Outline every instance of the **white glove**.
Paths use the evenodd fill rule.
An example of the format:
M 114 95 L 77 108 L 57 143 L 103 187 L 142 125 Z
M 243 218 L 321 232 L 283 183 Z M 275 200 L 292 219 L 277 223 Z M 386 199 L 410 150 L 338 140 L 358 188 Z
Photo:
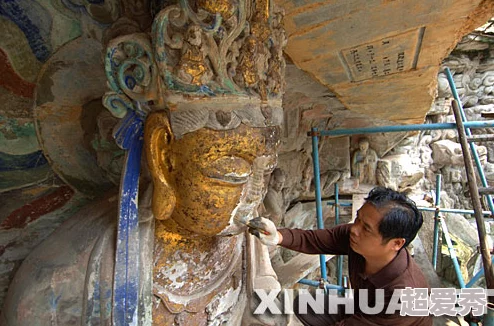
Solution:
M 256 218 L 249 220 L 247 224 L 249 227 L 249 232 L 259 238 L 259 239 L 264 245 L 271 246 L 275 246 L 279 244 L 280 238 L 279 234 L 275 225 L 272 221 L 266 218 L 260 217 L 256 217 Z

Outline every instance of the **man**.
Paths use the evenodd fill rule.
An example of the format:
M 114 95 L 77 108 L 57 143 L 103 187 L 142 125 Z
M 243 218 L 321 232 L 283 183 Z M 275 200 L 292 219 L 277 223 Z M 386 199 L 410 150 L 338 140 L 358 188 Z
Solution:
M 337 226 L 331 229 L 311 230 L 287 229 L 277 229 L 271 221 L 261 218 L 251 221 L 251 233 L 255 234 L 266 245 L 280 245 L 286 248 L 308 254 L 325 254 L 348 255 L 348 266 L 351 285 L 354 290 L 354 315 L 332 315 L 328 313 L 328 302 L 326 301 L 323 314 L 315 314 L 310 308 L 308 314 L 300 314 L 295 299 L 295 313 L 304 325 L 391 325 L 395 326 L 410 325 L 432 325 L 432 320 L 430 316 L 402 317 L 397 310 L 394 314 L 384 314 L 395 289 L 414 288 L 428 288 L 427 282 L 422 272 L 405 248 L 414 238 L 423 223 L 423 219 L 414 202 L 402 194 L 387 188 L 377 187 L 370 192 L 364 205 L 359 209 L 354 223 Z M 373 307 L 376 289 L 384 289 L 384 311 L 376 315 L 367 315 L 359 308 L 359 293 L 361 289 L 368 289 L 369 307 Z M 259 234 L 258 229 L 267 231 Z M 325 300 L 331 300 L 330 296 Z

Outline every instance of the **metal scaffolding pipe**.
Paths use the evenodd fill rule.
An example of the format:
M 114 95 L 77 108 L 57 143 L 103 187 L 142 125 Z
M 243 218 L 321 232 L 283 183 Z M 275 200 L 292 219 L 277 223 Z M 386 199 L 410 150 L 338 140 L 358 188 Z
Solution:
M 361 128 L 345 129 L 325 130 L 318 132 L 322 136 L 342 136 L 360 134 L 365 134 L 385 132 L 404 132 L 426 130 L 433 130 L 456 129 L 457 127 L 455 123 L 438 123 L 434 124 L 422 124 L 400 125 L 381 126 L 377 127 Z M 469 128 L 489 128 L 494 127 L 494 120 L 490 120 L 486 121 L 469 121 L 464 123 L 465 126 Z
M 341 207 L 351 207 L 354 206 L 350 203 L 339 203 L 338 205 Z M 328 202 L 327 205 L 330 206 L 334 206 L 335 204 L 336 203 Z
M 461 111 L 459 105 L 456 100 L 453 100 L 453 110 L 458 127 L 457 127 L 459 139 L 461 144 L 470 194 L 471 199 L 475 214 L 474 214 L 477 226 L 477 233 L 478 231 L 480 250 L 485 272 L 485 277 L 487 289 L 494 289 L 494 271 L 492 266 L 490 250 L 488 246 L 484 220 L 482 214 L 482 208 L 476 180 L 475 172 L 473 167 L 471 153 L 470 153 L 466 139 L 465 129 L 460 115 Z M 490 296 L 487 302 L 494 303 L 494 298 Z M 480 167 L 480 171 L 482 171 L 482 167 Z
M 322 203 L 320 185 L 320 171 L 319 162 L 318 143 L 317 128 L 312 128 L 312 146 L 313 164 L 314 178 L 316 206 L 317 222 L 318 229 L 324 229 L 324 224 L 322 214 Z M 325 254 L 319 255 L 320 261 L 321 277 L 325 282 L 327 279 L 327 272 Z
M 479 235 L 480 249 L 485 272 L 485 279 L 487 288 L 491 290 L 494 286 L 494 272 L 492 266 L 491 256 L 485 240 L 485 227 L 481 212 L 482 210 L 476 179 L 471 161 L 471 156 L 473 156 L 481 182 L 484 187 L 488 187 L 486 178 L 476 150 L 476 145 L 472 142 L 468 144 L 470 148 L 471 153 L 468 152 L 467 145 L 467 137 L 472 135 L 468 128 L 465 114 L 453 80 L 452 75 L 448 67 L 446 67 L 445 72 L 455 100 L 453 102 L 453 110 L 458 128 L 458 137 L 462 147 L 465 164 L 472 201 L 474 207 L 478 233 Z M 494 325 L 494 316 L 488 308 L 490 313 L 486 314 L 482 324 L 490 326 Z M 494 216 L 494 204 L 490 195 L 485 195 L 490 210 Z M 492 304 L 494 298 L 488 296 L 488 304 Z
M 436 270 L 437 264 L 437 254 L 438 250 L 439 234 L 439 209 L 435 209 L 434 222 L 434 232 L 433 245 L 432 262 L 434 270 Z M 437 174 L 439 175 L 436 175 L 436 193 L 435 204 L 436 208 L 439 208 L 440 204 L 441 181 L 441 174 Z
M 340 207 L 339 200 L 339 190 L 338 183 L 335 183 L 334 187 L 335 197 L 335 225 L 337 225 L 340 223 L 339 218 L 339 205 Z M 343 281 L 342 276 L 343 262 L 343 258 L 340 254 L 337 257 L 337 284 L 341 286 Z
M 418 207 L 419 210 L 424 211 L 434 212 L 437 211 L 448 213 L 468 214 L 472 214 L 472 216 L 475 212 L 473 210 L 459 209 L 438 208 L 428 207 Z M 489 211 L 482 211 L 482 214 L 487 216 L 491 216 L 493 214 Z
M 466 285 L 467 288 L 469 288 L 473 286 L 483 275 L 484 277 L 484 270 L 482 267 L 470 280 Z M 494 263 L 494 257 L 491 257 L 491 262 Z
M 306 279 L 302 279 L 297 282 L 301 284 L 317 287 L 320 287 L 320 282 L 312 280 Z M 343 286 L 326 283 L 324 284 L 327 291 L 328 290 L 333 290 L 344 291 L 345 289 Z
M 462 120 L 466 137 L 472 136 L 471 132 L 467 123 L 466 116 L 463 109 L 462 104 L 459 98 L 453 78 L 449 68 L 445 67 L 445 72 L 454 98 L 458 106 L 458 110 Z M 470 141 L 469 146 L 477 168 L 477 171 L 481 181 L 483 187 L 489 187 L 476 149 L 476 144 Z M 492 200 L 492 196 L 486 195 L 485 197 L 487 201 L 489 208 L 494 216 L 494 205 Z M 457 125 L 458 123 L 458 117 L 457 120 Z
M 444 219 L 441 218 L 440 221 L 443 232 L 451 258 L 453 262 L 454 267 L 460 287 L 461 288 L 465 288 L 465 283 L 462 275 L 454 247 L 453 246 L 452 241 L 449 235 L 448 229 Z

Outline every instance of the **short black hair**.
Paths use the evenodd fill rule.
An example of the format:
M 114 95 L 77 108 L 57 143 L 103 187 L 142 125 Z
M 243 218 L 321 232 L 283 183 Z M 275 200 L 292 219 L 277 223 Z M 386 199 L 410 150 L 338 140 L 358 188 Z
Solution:
M 379 225 L 379 232 L 382 236 L 384 241 L 386 242 L 394 238 L 405 238 L 405 243 L 402 248 L 407 246 L 416 236 L 423 223 L 423 216 L 416 206 L 415 202 L 410 199 L 404 194 L 385 187 L 376 187 L 371 190 L 367 198 L 365 198 L 366 202 L 373 204 L 381 213 L 382 211 L 384 215 Z

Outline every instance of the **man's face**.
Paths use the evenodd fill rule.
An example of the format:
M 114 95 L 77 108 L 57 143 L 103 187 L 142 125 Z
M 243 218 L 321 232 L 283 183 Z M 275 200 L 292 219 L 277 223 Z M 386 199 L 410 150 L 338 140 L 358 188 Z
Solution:
M 384 216 L 372 203 L 366 203 L 357 211 L 357 216 L 351 228 L 350 237 L 350 245 L 353 250 L 363 256 L 367 260 L 387 255 L 390 251 L 394 250 L 393 247 L 392 241 L 383 242 L 383 238 L 379 231 L 379 225 Z
M 223 231 L 227 226 L 236 224 L 230 219 L 241 199 L 255 209 L 262 199 L 262 186 L 256 190 L 244 191 L 245 185 L 252 183 L 253 178 L 261 182 L 264 173 L 270 173 L 276 164 L 276 153 L 279 136 L 279 127 L 257 128 L 248 127 L 242 124 L 236 129 L 224 131 L 217 131 L 205 128 L 186 134 L 180 139 L 174 141 L 171 147 L 171 153 L 164 154 L 171 159 L 170 183 L 175 192 L 177 202 L 171 217 L 183 227 L 195 233 L 206 235 L 215 235 Z M 259 166 L 259 159 L 268 162 L 266 169 L 256 170 L 253 166 Z M 238 232 L 230 227 L 232 233 Z

